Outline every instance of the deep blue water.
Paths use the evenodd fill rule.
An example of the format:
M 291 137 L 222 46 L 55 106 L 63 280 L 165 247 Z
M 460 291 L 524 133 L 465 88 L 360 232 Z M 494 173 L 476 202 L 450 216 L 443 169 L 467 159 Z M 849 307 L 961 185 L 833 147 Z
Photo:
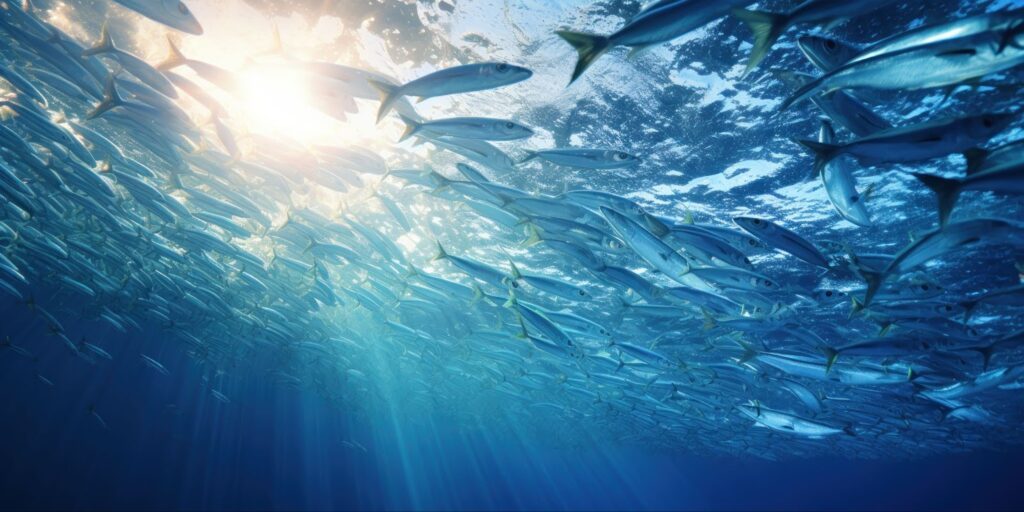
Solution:
M 14 312 L 3 319 L 4 332 L 40 351 L 32 361 L 10 351 L 0 352 L 0 389 L 5 390 L 0 406 L 0 492 L 2 509 L 785 509 L 976 509 L 1021 509 L 1024 499 L 1019 491 L 1021 451 L 987 452 L 892 461 L 820 458 L 774 462 L 749 458 L 701 457 L 636 448 L 595 445 L 574 448 L 547 447 L 515 436 L 493 436 L 438 422 L 411 428 L 401 416 L 360 422 L 308 392 L 252 381 L 231 390 L 232 405 L 225 407 L 200 389 L 201 371 L 155 329 L 127 336 L 109 332 L 92 332 L 107 340 L 115 360 L 97 368 L 67 357 L 34 322 L 26 322 L 25 307 L 4 300 L 3 311 Z M 158 352 L 171 375 L 162 376 L 127 356 L 143 348 Z M 105 429 L 86 411 L 92 403 L 110 428 Z M 345 439 L 356 439 L 368 449 L 366 453 L 343 446 Z M 51 389 L 37 379 L 37 372 L 55 383 Z

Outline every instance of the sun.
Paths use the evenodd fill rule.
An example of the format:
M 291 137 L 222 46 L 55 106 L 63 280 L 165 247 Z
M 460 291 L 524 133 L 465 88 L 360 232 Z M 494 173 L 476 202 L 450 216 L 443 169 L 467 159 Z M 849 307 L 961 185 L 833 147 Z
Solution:
M 337 129 L 336 122 L 318 109 L 309 90 L 309 84 L 304 74 L 283 66 L 265 65 L 252 65 L 239 73 L 240 92 L 237 99 L 239 104 L 238 112 L 248 130 L 267 135 L 280 135 L 309 144 L 321 144 L 332 137 L 332 132 Z

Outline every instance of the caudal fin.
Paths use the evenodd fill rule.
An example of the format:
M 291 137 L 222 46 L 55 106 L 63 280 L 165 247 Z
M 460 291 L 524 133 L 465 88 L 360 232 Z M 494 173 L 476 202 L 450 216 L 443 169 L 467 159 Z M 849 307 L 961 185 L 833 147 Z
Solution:
M 556 34 L 572 45 L 578 54 L 578 59 L 569 83 L 571 84 L 583 74 L 586 69 L 604 53 L 609 49 L 609 38 L 604 36 L 570 31 L 560 30 Z
M 935 193 L 938 201 L 938 209 L 940 226 L 945 226 L 959 196 L 962 184 L 961 180 L 953 178 L 945 178 L 928 174 L 914 173 L 913 175 L 923 184 Z
M 420 129 L 422 125 L 417 121 L 406 116 L 400 113 L 399 116 L 402 121 L 406 126 L 405 130 L 399 139 L 399 143 L 400 142 L 404 141 L 416 134 Z
M 753 47 L 743 76 L 748 75 L 763 59 L 779 37 L 788 28 L 789 20 L 786 15 L 737 8 L 732 10 L 733 15 L 748 25 L 753 33 L 754 37 Z
M 104 96 L 100 103 L 95 106 L 93 110 L 88 113 L 86 119 L 93 119 L 112 109 L 124 104 L 124 100 L 120 96 L 116 88 L 115 81 L 115 77 L 112 73 L 108 78 L 104 91 Z
M 380 95 L 380 105 L 378 110 L 377 119 L 378 124 L 394 107 L 394 103 L 402 96 L 398 86 L 374 80 L 369 80 L 370 85 L 377 89 Z
M 797 143 L 803 146 L 811 152 L 815 156 L 814 169 L 816 175 L 820 173 L 829 162 L 838 156 L 843 146 L 804 139 L 792 139 Z
M 188 63 L 188 60 L 182 52 L 177 47 L 169 36 L 167 37 L 168 45 L 168 54 L 163 61 L 156 66 L 156 69 L 163 71 L 168 71 Z
M 436 261 L 442 259 L 448 258 L 448 255 L 444 249 L 440 242 L 436 242 L 437 253 L 432 259 L 432 261 Z
M 101 29 L 99 39 L 93 46 L 82 51 L 82 57 L 87 57 L 99 54 L 108 53 L 112 52 L 116 49 L 113 43 L 106 24 L 105 22 Z
M 526 156 L 517 162 L 517 165 L 521 165 L 526 163 L 532 160 L 537 158 L 539 156 L 536 151 L 526 150 Z

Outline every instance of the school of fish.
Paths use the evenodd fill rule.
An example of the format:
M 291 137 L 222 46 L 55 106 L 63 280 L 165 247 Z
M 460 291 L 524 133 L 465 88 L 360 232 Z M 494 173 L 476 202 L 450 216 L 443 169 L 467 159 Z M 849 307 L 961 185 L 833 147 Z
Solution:
M 154 353 L 103 345 L 101 337 L 64 329 L 69 317 L 130 334 L 154 325 L 171 334 L 206 372 L 208 394 L 228 408 L 234 398 L 221 384 L 235 373 L 309 390 L 346 409 L 391 400 L 447 409 L 455 416 L 527 418 L 541 432 L 599 431 L 610 439 L 700 453 L 728 453 L 767 457 L 830 455 L 853 457 L 915 455 L 1019 443 L 1024 400 L 1024 220 L 1018 202 L 1024 187 L 1024 143 L 1019 100 L 988 112 L 969 109 L 971 95 L 1011 88 L 1024 58 L 1024 8 L 969 9 L 879 40 L 851 43 L 829 35 L 848 20 L 883 16 L 894 0 L 812 0 L 758 5 L 746 0 L 661 0 L 633 10 L 631 17 L 595 20 L 615 30 L 599 34 L 568 25 L 549 36 L 578 59 L 563 69 L 571 90 L 592 73 L 615 68 L 721 19 L 732 20 L 750 58 L 732 76 L 736 81 L 771 80 L 789 90 L 765 125 L 815 115 L 816 134 L 789 131 L 764 145 L 793 154 L 804 184 L 820 182 L 834 218 L 848 227 L 843 233 L 809 230 L 793 215 L 669 215 L 636 196 L 574 186 L 547 194 L 515 177 L 539 169 L 625 178 L 653 157 L 629 147 L 537 147 L 528 142 L 539 128 L 524 120 L 465 115 L 427 120 L 414 101 L 530 84 L 534 71 L 515 62 L 467 62 L 400 80 L 370 69 L 290 57 L 279 42 L 254 50 L 250 64 L 303 76 L 315 89 L 319 109 L 340 121 L 362 108 L 406 127 L 395 143 L 431 148 L 428 159 L 345 144 L 305 144 L 239 131 L 220 97 L 239 93 L 239 72 L 189 57 L 176 41 L 204 37 L 202 23 L 182 0 L 97 0 L 112 12 L 133 11 L 152 32 L 167 31 L 168 58 L 151 63 L 136 54 L 111 23 L 98 28 L 89 40 L 73 37 L 48 21 L 47 11 L 28 2 L 0 1 L 0 291 L 20 303 L 4 315 L 32 315 L 50 334 L 40 341 L 5 337 L 1 350 L 26 357 L 55 344 L 89 365 L 127 356 L 163 375 L 172 372 Z M 884 168 L 933 204 L 926 225 L 895 248 L 850 243 L 846 233 L 901 229 L 887 208 L 885 182 L 859 187 L 856 176 Z M 925 118 L 906 122 L 884 115 L 887 100 L 922 89 L 940 95 Z M 805 55 L 805 71 L 766 68 L 783 53 Z M 943 112 L 954 96 L 969 108 Z M 384 393 L 385 382 L 403 389 L 401 398 Z M 59 376 L 39 374 L 44 385 L 59 385 Z M 100 408 L 86 411 L 107 429 Z

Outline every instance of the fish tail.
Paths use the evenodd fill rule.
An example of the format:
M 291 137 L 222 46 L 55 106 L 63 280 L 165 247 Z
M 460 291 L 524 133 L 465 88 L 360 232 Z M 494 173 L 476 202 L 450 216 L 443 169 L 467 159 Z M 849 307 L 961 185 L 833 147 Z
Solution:
M 877 293 L 881 287 L 886 277 L 884 273 L 860 269 L 860 273 L 867 285 L 864 298 L 860 301 L 854 302 L 855 313 L 860 311 L 870 305 L 873 298 Z
M 116 89 L 115 78 L 112 73 L 108 78 L 104 91 L 104 96 L 100 103 L 95 106 L 93 110 L 88 113 L 86 119 L 93 119 L 112 109 L 125 104 L 123 100 Z
M 113 43 L 106 24 L 105 22 L 101 29 L 99 39 L 93 46 L 82 51 L 81 56 L 83 57 L 87 57 L 99 54 L 112 52 L 116 49 Z
M 972 300 L 966 300 L 959 303 L 964 308 L 963 319 L 963 324 L 967 325 L 975 309 L 978 305 L 978 301 Z
M 985 162 L 989 154 L 989 151 L 985 149 L 976 147 L 967 150 L 962 153 L 966 161 L 967 167 L 966 171 L 967 175 L 971 175 L 977 173 Z
M 188 60 L 185 56 L 174 43 L 172 39 L 168 35 L 168 55 L 163 61 L 156 66 L 156 69 L 163 71 L 167 71 L 183 65 L 187 64 Z
M 529 232 L 529 236 L 522 244 L 523 247 L 530 247 L 539 243 L 543 241 L 539 231 L 534 224 L 528 222 L 527 227 Z
M 741 364 L 748 362 L 754 359 L 758 356 L 758 351 L 751 345 L 741 340 L 737 340 L 739 344 L 743 349 L 743 354 L 739 358 L 738 363 Z
M 569 84 L 571 84 L 582 75 L 585 70 L 604 53 L 610 48 L 610 39 L 605 36 L 562 30 L 555 33 L 571 45 L 578 52 L 578 59 Z
M 820 173 L 828 163 L 839 155 L 842 146 L 804 139 L 794 139 L 794 141 L 803 146 L 814 154 L 815 158 L 814 167 L 814 171 L 816 175 Z
M 526 156 L 517 163 L 520 165 L 526 163 L 538 157 L 538 153 L 536 151 L 526 150 Z
M 513 281 L 517 281 L 523 278 L 521 273 L 513 261 L 509 259 L 511 275 Z
M 856 297 L 851 297 L 851 304 L 852 302 L 850 316 L 851 317 L 855 316 L 860 313 L 864 310 L 866 306 L 865 306 L 864 302 Z
M 403 142 L 417 133 L 420 129 L 422 125 L 415 120 L 406 116 L 406 115 L 400 113 L 399 116 L 402 121 L 406 126 L 405 130 L 399 139 L 399 142 Z
M 919 173 L 913 173 L 914 177 L 935 193 L 938 201 L 938 209 L 940 226 L 945 226 L 949 218 L 959 196 L 962 181 L 954 178 L 945 178 L 937 176 Z
M 829 347 L 823 347 L 822 349 L 826 357 L 826 375 L 830 372 L 835 363 L 838 359 L 839 355 L 839 352 L 833 348 Z
M 436 242 L 437 253 L 432 259 L 431 261 L 436 261 L 442 259 L 448 258 L 448 255 L 444 249 L 440 242 Z
M 379 123 L 393 107 L 394 103 L 403 95 L 400 92 L 400 87 L 390 84 L 374 80 L 369 80 L 370 85 L 377 89 L 380 95 L 380 104 L 377 115 L 377 122 Z
M 733 15 L 747 24 L 753 33 L 754 37 L 753 47 L 744 74 L 745 78 L 763 59 L 777 40 L 788 27 L 789 23 L 789 17 L 781 14 L 737 8 L 732 10 Z
M 701 312 L 703 316 L 704 320 L 703 326 L 703 330 L 708 331 L 713 329 L 717 327 L 718 322 L 707 308 L 701 307 Z

